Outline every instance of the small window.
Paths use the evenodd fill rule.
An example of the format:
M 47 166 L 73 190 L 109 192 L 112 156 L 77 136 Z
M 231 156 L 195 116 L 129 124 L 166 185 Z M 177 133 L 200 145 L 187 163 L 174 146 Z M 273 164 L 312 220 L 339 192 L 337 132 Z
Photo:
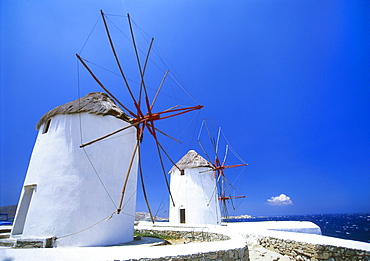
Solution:
M 181 175 L 185 175 L 185 170 L 180 170 Z
M 50 127 L 51 119 L 48 119 L 44 125 L 43 132 L 42 131 L 43 134 L 47 133 Z

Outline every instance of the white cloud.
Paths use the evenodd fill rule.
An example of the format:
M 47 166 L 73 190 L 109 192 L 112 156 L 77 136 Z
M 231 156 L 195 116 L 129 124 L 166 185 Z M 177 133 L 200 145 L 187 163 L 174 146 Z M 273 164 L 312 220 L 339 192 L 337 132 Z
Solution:
M 267 204 L 272 206 L 276 206 L 291 205 L 293 204 L 292 200 L 287 196 L 284 194 L 279 195 L 281 196 L 271 197 L 271 199 L 267 199 Z

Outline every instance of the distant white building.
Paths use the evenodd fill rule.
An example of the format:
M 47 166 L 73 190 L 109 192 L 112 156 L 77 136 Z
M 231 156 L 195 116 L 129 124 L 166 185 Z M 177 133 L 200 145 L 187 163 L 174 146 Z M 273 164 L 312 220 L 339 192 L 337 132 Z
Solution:
M 177 167 L 173 166 L 169 173 L 171 175 L 170 188 L 175 204 L 174 207 L 170 199 L 169 222 L 172 223 L 197 224 L 221 224 L 221 216 L 218 199 L 218 195 L 214 173 L 212 164 L 206 160 L 196 152 L 194 150 L 190 150 L 180 161 L 176 163 Z
M 55 108 L 44 115 L 37 124 L 38 134 L 34 147 L 19 202 L 11 237 L 23 239 L 30 238 L 45 238 L 56 237 L 56 246 L 86 246 L 109 245 L 131 241 L 133 237 L 133 227 L 136 203 L 137 171 L 137 156 L 134 160 L 125 195 L 121 214 L 113 214 L 116 210 L 119 203 L 122 188 L 130 160 L 136 144 L 136 128 L 130 128 L 83 148 L 80 145 L 98 138 L 129 125 L 129 118 L 105 93 L 90 93 L 84 97 Z

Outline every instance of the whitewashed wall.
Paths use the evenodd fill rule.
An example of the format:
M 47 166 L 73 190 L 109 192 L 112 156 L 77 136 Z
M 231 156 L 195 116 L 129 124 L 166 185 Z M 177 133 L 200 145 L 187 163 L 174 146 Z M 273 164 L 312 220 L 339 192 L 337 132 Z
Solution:
M 40 129 L 31 158 L 24 184 L 24 188 L 21 196 L 12 234 L 12 238 L 32 238 L 57 237 L 56 246 L 84 246 L 107 245 L 131 241 L 133 236 L 133 227 L 136 203 L 137 167 L 137 158 L 135 159 L 126 192 L 124 204 L 121 214 L 115 214 L 112 218 L 82 232 L 81 231 L 104 219 L 116 210 L 119 200 L 128 165 L 136 143 L 136 128 L 130 128 L 104 140 L 85 147 L 85 151 L 78 146 L 85 143 L 128 125 L 128 123 L 111 116 L 101 116 L 85 113 L 80 114 L 58 115 L 52 118 L 49 131 L 43 135 L 43 125 Z M 21 218 L 22 214 L 21 203 L 23 195 L 31 187 L 33 192 L 23 230 Z M 71 234 L 75 235 L 63 237 Z

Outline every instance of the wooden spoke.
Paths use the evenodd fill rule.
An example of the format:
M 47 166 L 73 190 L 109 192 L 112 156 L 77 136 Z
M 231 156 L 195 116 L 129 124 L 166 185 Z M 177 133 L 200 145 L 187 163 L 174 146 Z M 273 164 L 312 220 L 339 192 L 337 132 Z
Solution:
M 224 174 L 223 175 L 223 181 L 228 183 L 229 187 L 230 186 L 235 190 L 237 189 L 230 183 L 232 182 L 229 182 L 227 178 L 226 178 Z
M 223 166 L 225 164 L 228 153 L 228 149 L 229 147 L 230 146 L 226 145 L 225 153 L 223 162 L 222 163 Z
M 233 210 L 235 210 L 234 201 L 232 197 L 230 196 L 229 195 L 230 200 Z
M 219 197 L 220 200 L 237 199 L 240 198 L 244 198 L 247 196 L 230 196 L 232 195 L 225 197 Z
M 143 194 L 150 216 L 152 222 L 154 225 L 154 218 L 152 214 L 152 213 L 148 199 L 146 192 L 144 181 L 143 173 L 142 169 L 141 158 L 141 154 L 140 145 L 138 145 L 138 149 L 139 163 L 139 171 L 141 183 Z
M 215 147 L 216 151 L 215 149 L 216 153 L 216 155 L 218 155 L 218 151 L 219 145 L 220 136 L 221 128 L 219 128 Z
M 178 105 L 180 104 L 173 106 L 163 111 L 165 112 L 171 110 L 172 110 L 179 107 L 180 105 Z
M 140 122 L 138 122 L 133 124 L 132 124 L 128 126 L 122 128 L 113 132 L 96 139 L 89 142 L 83 144 L 78 147 L 82 148 L 86 146 L 90 145 L 98 141 L 102 140 L 111 136 L 122 131 L 127 129 L 131 127 L 137 126 Z
M 182 144 L 182 142 L 178 140 L 173 137 L 172 137 L 160 130 L 156 128 L 154 128 L 154 129 L 167 137 L 170 138 L 179 143 Z
M 154 38 L 152 38 L 149 46 L 148 51 L 146 55 L 146 59 L 145 59 L 143 71 L 141 77 L 140 91 L 139 96 L 139 101 L 140 103 L 142 92 L 143 87 L 144 89 L 146 100 L 148 96 L 145 84 L 144 83 L 144 76 L 146 69 L 149 58 L 150 52 L 152 48 L 152 43 L 153 45 Z
M 211 201 L 212 201 L 213 197 L 213 196 L 215 193 L 217 189 L 217 185 L 219 181 L 220 177 L 219 176 L 216 180 L 216 184 L 215 185 L 211 196 L 207 204 L 207 206 L 209 206 Z
M 145 93 L 147 108 L 149 108 L 148 99 L 146 91 L 146 88 L 144 80 L 144 74 L 140 61 L 138 50 L 137 48 L 133 30 L 131 22 L 131 19 L 129 14 L 127 14 L 128 21 L 131 35 L 133 45 L 135 53 L 138 66 L 140 74 L 141 79 L 140 90 L 141 92 L 141 88 L 143 88 Z M 147 58 L 150 52 L 150 48 L 147 56 Z M 150 113 L 149 110 L 148 113 Z M 150 47 L 151 49 L 151 44 Z M 152 42 L 151 43 L 152 45 Z
M 124 81 L 128 91 L 135 105 L 137 105 L 137 103 L 129 85 L 122 68 L 119 61 L 118 57 L 116 53 L 112 38 L 111 38 L 107 23 L 105 17 L 105 16 L 102 10 L 100 10 L 101 14 L 104 24 L 109 41 L 112 51 L 116 61 L 118 67 L 122 77 Z
M 211 135 L 210 131 L 207 124 L 206 125 L 205 124 L 206 128 L 210 141 L 212 145 L 212 147 L 214 151 L 216 157 L 217 159 L 217 154 L 216 145 L 214 140 L 213 135 Z
M 166 71 L 163 77 L 159 87 L 153 99 L 152 103 L 150 107 L 150 109 L 152 109 L 157 99 L 159 93 L 161 89 L 166 78 L 169 71 L 170 70 L 166 70 Z
M 206 121 L 206 119 L 203 119 L 200 129 L 199 133 L 198 134 L 198 140 L 197 138 L 198 143 L 201 148 L 203 152 L 207 158 L 209 162 L 212 162 L 211 158 L 209 156 L 201 143 L 200 138 L 200 136 L 202 132 L 203 126 L 205 125 Z
M 143 116 L 138 117 L 132 120 L 134 123 L 139 121 L 152 122 L 157 120 L 161 120 L 169 118 L 180 115 L 185 113 L 203 108 L 203 106 L 201 105 L 196 105 L 198 106 L 176 109 L 168 110 L 156 113 L 153 113 L 149 110 L 148 114 Z M 174 114 L 169 115 L 162 117 L 161 115 L 163 114 L 172 113 L 175 112 Z
M 156 142 L 156 143 L 165 154 L 170 161 L 175 167 L 181 171 L 182 171 L 172 159 L 163 147 L 159 142 L 156 136 L 156 133 L 152 130 L 148 128 L 148 129 L 150 133 L 154 138 L 154 139 Z M 155 129 L 157 128 L 152 127 Z
M 225 166 L 223 165 L 219 166 L 215 166 L 214 170 L 215 169 L 216 170 L 221 170 L 231 168 L 243 166 L 248 166 L 248 164 L 244 163 L 246 164 L 227 165 Z
M 153 125 L 148 126 L 148 129 L 149 131 L 152 135 L 156 143 L 157 149 L 158 154 L 161 165 L 162 171 L 164 175 L 165 181 L 173 206 L 175 207 L 175 203 L 171 192 L 168 179 L 166 173 L 165 167 L 164 165 L 162 156 L 161 151 L 162 150 L 164 151 L 166 155 L 174 165 L 178 168 L 177 166 L 172 160 L 167 153 L 166 153 L 161 145 L 158 140 L 156 134 L 153 123 L 151 124 Z
M 206 157 L 207 157 L 208 161 L 210 162 L 213 160 L 211 160 L 206 152 L 206 151 L 200 141 L 199 139 L 198 142 L 198 143 Z
M 157 142 L 157 149 L 161 165 L 163 173 L 165 180 L 166 185 L 171 199 L 171 201 L 174 207 L 175 207 L 175 203 L 171 192 L 169 183 L 166 172 L 162 157 L 160 148 Z
M 117 210 L 117 214 L 120 214 L 123 202 L 124 196 L 125 196 L 125 192 L 127 184 L 131 171 L 132 167 L 136 154 L 137 151 L 139 146 L 139 140 L 138 140 L 135 147 L 130 160 L 129 166 L 127 170 L 125 179 L 122 190 L 119 204 Z
M 148 49 L 146 56 L 146 57 L 143 68 L 143 73 L 145 73 L 148 61 L 149 61 L 149 58 L 152 47 L 154 40 L 154 38 L 151 38 L 151 41 L 149 46 Z
M 128 112 L 134 117 L 136 118 L 138 116 L 135 114 L 121 103 L 108 89 L 104 87 L 104 86 L 94 74 L 92 71 L 78 54 L 76 54 L 76 56 L 83 65 L 87 70 L 93 78 L 99 85 L 103 90 L 107 92 L 108 95 L 119 104 L 122 108 Z

